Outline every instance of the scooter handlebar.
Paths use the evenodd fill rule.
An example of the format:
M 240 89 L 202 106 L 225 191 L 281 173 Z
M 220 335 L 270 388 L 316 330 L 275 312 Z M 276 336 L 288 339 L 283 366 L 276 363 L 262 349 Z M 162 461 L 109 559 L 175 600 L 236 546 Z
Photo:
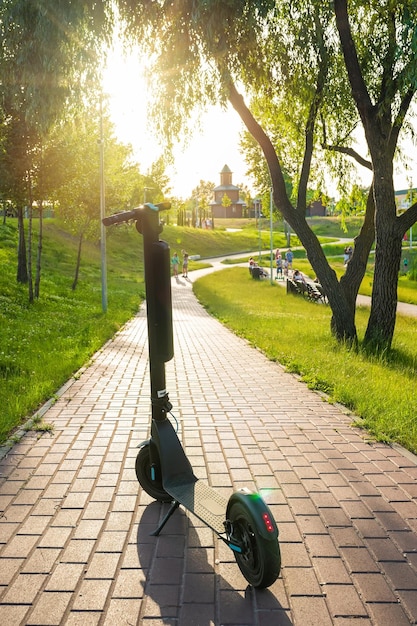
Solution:
M 118 224 L 139 218 L 142 211 L 148 208 L 153 211 L 158 211 L 169 210 L 171 206 L 171 202 L 163 202 L 156 205 L 149 203 L 133 209 L 129 211 L 124 211 L 105 217 L 102 221 L 105 226 L 109 226 L 111 225 Z
M 104 218 L 102 221 L 105 226 L 108 226 L 125 222 L 129 221 L 138 217 L 138 212 L 139 214 L 140 209 L 134 209 L 130 211 L 125 211 L 114 214 Z

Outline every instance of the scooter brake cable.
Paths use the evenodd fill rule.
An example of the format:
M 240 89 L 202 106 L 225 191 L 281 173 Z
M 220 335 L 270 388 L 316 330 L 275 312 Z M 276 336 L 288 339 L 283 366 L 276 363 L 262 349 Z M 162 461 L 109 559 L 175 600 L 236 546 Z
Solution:
M 178 433 L 179 429 L 179 424 L 178 420 L 174 414 L 173 415 L 172 411 L 169 411 L 170 416 L 174 419 L 176 426 L 176 433 Z

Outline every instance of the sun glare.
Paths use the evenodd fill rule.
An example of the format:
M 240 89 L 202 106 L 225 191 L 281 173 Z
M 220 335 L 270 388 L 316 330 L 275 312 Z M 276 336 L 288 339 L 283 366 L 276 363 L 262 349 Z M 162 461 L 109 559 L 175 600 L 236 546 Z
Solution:
M 201 180 L 210 181 L 217 185 L 220 181 L 220 172 L 226 163 L 232 171 L 234 184 L 244 184 L 250 187 L 251 182 L 245 175 L 246 165 L 239 151 L 239 134 L 243 130 L 243 126 L 236 112 L 232 110 L 225 111 L 218 107 L 212 107 L 200 120 L 202 131 L 196 130 L 194 136 L 185 149 L 179 142 L 174 151 L 174 165 L 167 170 L 171 181 L 172 195 L 186 199 Z M 151 165 L 163 152 L 163 147 L 155 136 L 147 119 L 147 104 L 149 95 L 145 75 L 145 68 L 137 54 L 126 56 L 116 48 L 114 53 L 109 57 L 103 78 L 103 90 L 109 97 L 110 114 L 118 137 L 122 142 L 131 144 L 142 172 L 146 172 Z

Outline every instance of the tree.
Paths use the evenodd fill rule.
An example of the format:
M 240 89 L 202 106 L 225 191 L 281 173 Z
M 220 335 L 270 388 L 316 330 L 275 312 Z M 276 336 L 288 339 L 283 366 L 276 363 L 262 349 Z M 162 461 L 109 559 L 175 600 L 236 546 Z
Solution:
M 217 0 L 198 2 L 188 0 L 162 6 L 156 1 L 138 7 L 122 3 L 121 10 L 135 38 L 156 55 L 157 61 L 154 74 L 158 79 L 154 113 L 159 127 L 164 127 L 169 140 L 183 130 L 191 109 L 218 100 L 232 104 L 261 150 L 268 167 L 276 207 L 299 237 L 328 296 L 333 315 L 332 330 L 339 339 L 356 343 L 355 300 L 375 235 L 377 254 L 371 312 L 365 342 L 377 348 L 390 346 L 394 329 L 398 264 L 402 234 L 416 219 L 416 206 L 396 218 L 392 179 L 392 165 L 399 133 L 416 90 L 415 2 L 372 1 L 364 7 L 360 0 L 349 2 L 349 14 L 346 0 L 336 0 L 334 4 L 313 2 L 231 1 L 224 3 Z M 371 155 L 373 183 L 362 228 L 355 242 L 355 254 L 340 282 L 325 258 L 320 245 L 304 218 L 310 176 L 319 171 L 320 155 L 316 149 L 321 145 L 334 145 L 332 157 L 353 153 L 351 135 L 360 119 Z M 284 165 L 292 175 L 294 186 L 291 198 L 285 185 Z M 249 108 L 236 85 L 241 85 L 251 103 Z M 164 38 L 154 37 L 160 29 Z
M 198 219 L 200 226 L 203 220 L 210 216 L 210 217 L 213 222 L 213 218 L 210 208 L 214 198 L 213 193 L 216 185 L 212 182 L 208 181 L 200 180 L 198 186 L 193 189 L 191 195 L 197 205 L 198 213 L 199 211 Z M 192 224 L 196 224 L 196 219 L 194 219 Z M 212 229 L 214 226 L 212 222 Z
M 38 0 L 31 2 L 19 0 L 4 0 L 0 6 L 0 36 L 2 43 L 0 50 L 1 99 L 5 122 L 5 132 L 11 136 L 19 125 L 25 128 L 25 152 L 23 160 L 10 162 L 15 152 L 11 149 L 7 151 L 10 172 L 15 168 L 19 171 L 24 166 L 24 172 L 20 177 L 20 189 L 14 199 L 19 199 L 19 229 L 18 280 L 25 279 L 25 271 L 29 287 L 29 300 L 33 301 L 32 258 L 32 213 L 35 187 L 40 194 L 43 187 L 38 178 L 43 150 L 51 127 L 61 117 L 68 102 L 75 106 L 82 96 L 81 85 L 92 78 L 98 63 L 100 42 L 108 31 L 110 20 L 106 13 L 105 3 L 76 0 L 72 2 L 64 2 L 53 0 Z M 29 249 L 26 262 L 26 249 L 23 225 L 23 205 L 28 207 L 29 221 Z M 39 293 L 42 214 L 42 209 L 39 214 L 40 220 L 36 286 Z M 42 207 L 43 198 L 38 196 L 37 207 Z M 14 176 L 16 184 L 19 177 Z
M 417 219 L 417 203 L 400 216 L 396 216 L 396 209 L 393 176 L 393 161 L 404 120 L 416 92 L 417 53 L 415 47 L 417 7 L 415 2 L 397 2 L 375 3 L 371 16 L 365 15 L 359 6 L 349 14 L 346 0 L 334 0 L 335 15 L 344 59 L 354 100 L 361 120 L 371 158 L 373 171 L 373 198 L 375 206 L 375 230 L 376 234 L 375 265 L 371 312 L 365 337 L 366 344 L 379 348 L 390 347 L 394 331 L 396 315 L 398 274 L 400 266 L 402 240 L 406 231 Z M 363 27 L 360 20 L 364 20 L 367 26 L 366 45 L 370 48 L 364 54 Z
M 93 103 L 83 114 L 78 115 L 75 119 L 57 127 L 47 155 L 47 161 L 56 164 L 55 172 L 56 184 L 53 193 L 57 213 L 63 218 L 78 239 L 78 252 L 72 288 L 75 289 L 78 283 L 83 241 L 87 237 L 98 238 L 100 216 L 99 153 L 98 147 L 100 115 L 98 106 Z M 138 190 L 143 193 L 145 187 L 142 183 L 147 182 L 155 195 L 154 201 L 158 201 L 157 187 L 165 179 L 160 162 L 152 166 L 160 178 L 147 178 L 140 174 L 138 166 L 132 159 L 132 148 L 117 141 L 114 135 L 114 128 L 105 112 L 103 117 L 105 192 L 107 213 L 130 209 L 136 205 Z

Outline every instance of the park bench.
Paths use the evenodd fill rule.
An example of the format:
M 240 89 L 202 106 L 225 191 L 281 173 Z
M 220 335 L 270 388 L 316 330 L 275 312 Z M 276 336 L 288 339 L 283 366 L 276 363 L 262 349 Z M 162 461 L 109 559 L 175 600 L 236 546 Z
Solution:
M 320 302 L 325 303 L 326 299 L 322 288 L 319 289 L 319 286 L 315 284 L 306 283 L 298 281 L 294 281 L 290 278 L 287 278 L 287 293 L 301 296 L 312 302 Z

